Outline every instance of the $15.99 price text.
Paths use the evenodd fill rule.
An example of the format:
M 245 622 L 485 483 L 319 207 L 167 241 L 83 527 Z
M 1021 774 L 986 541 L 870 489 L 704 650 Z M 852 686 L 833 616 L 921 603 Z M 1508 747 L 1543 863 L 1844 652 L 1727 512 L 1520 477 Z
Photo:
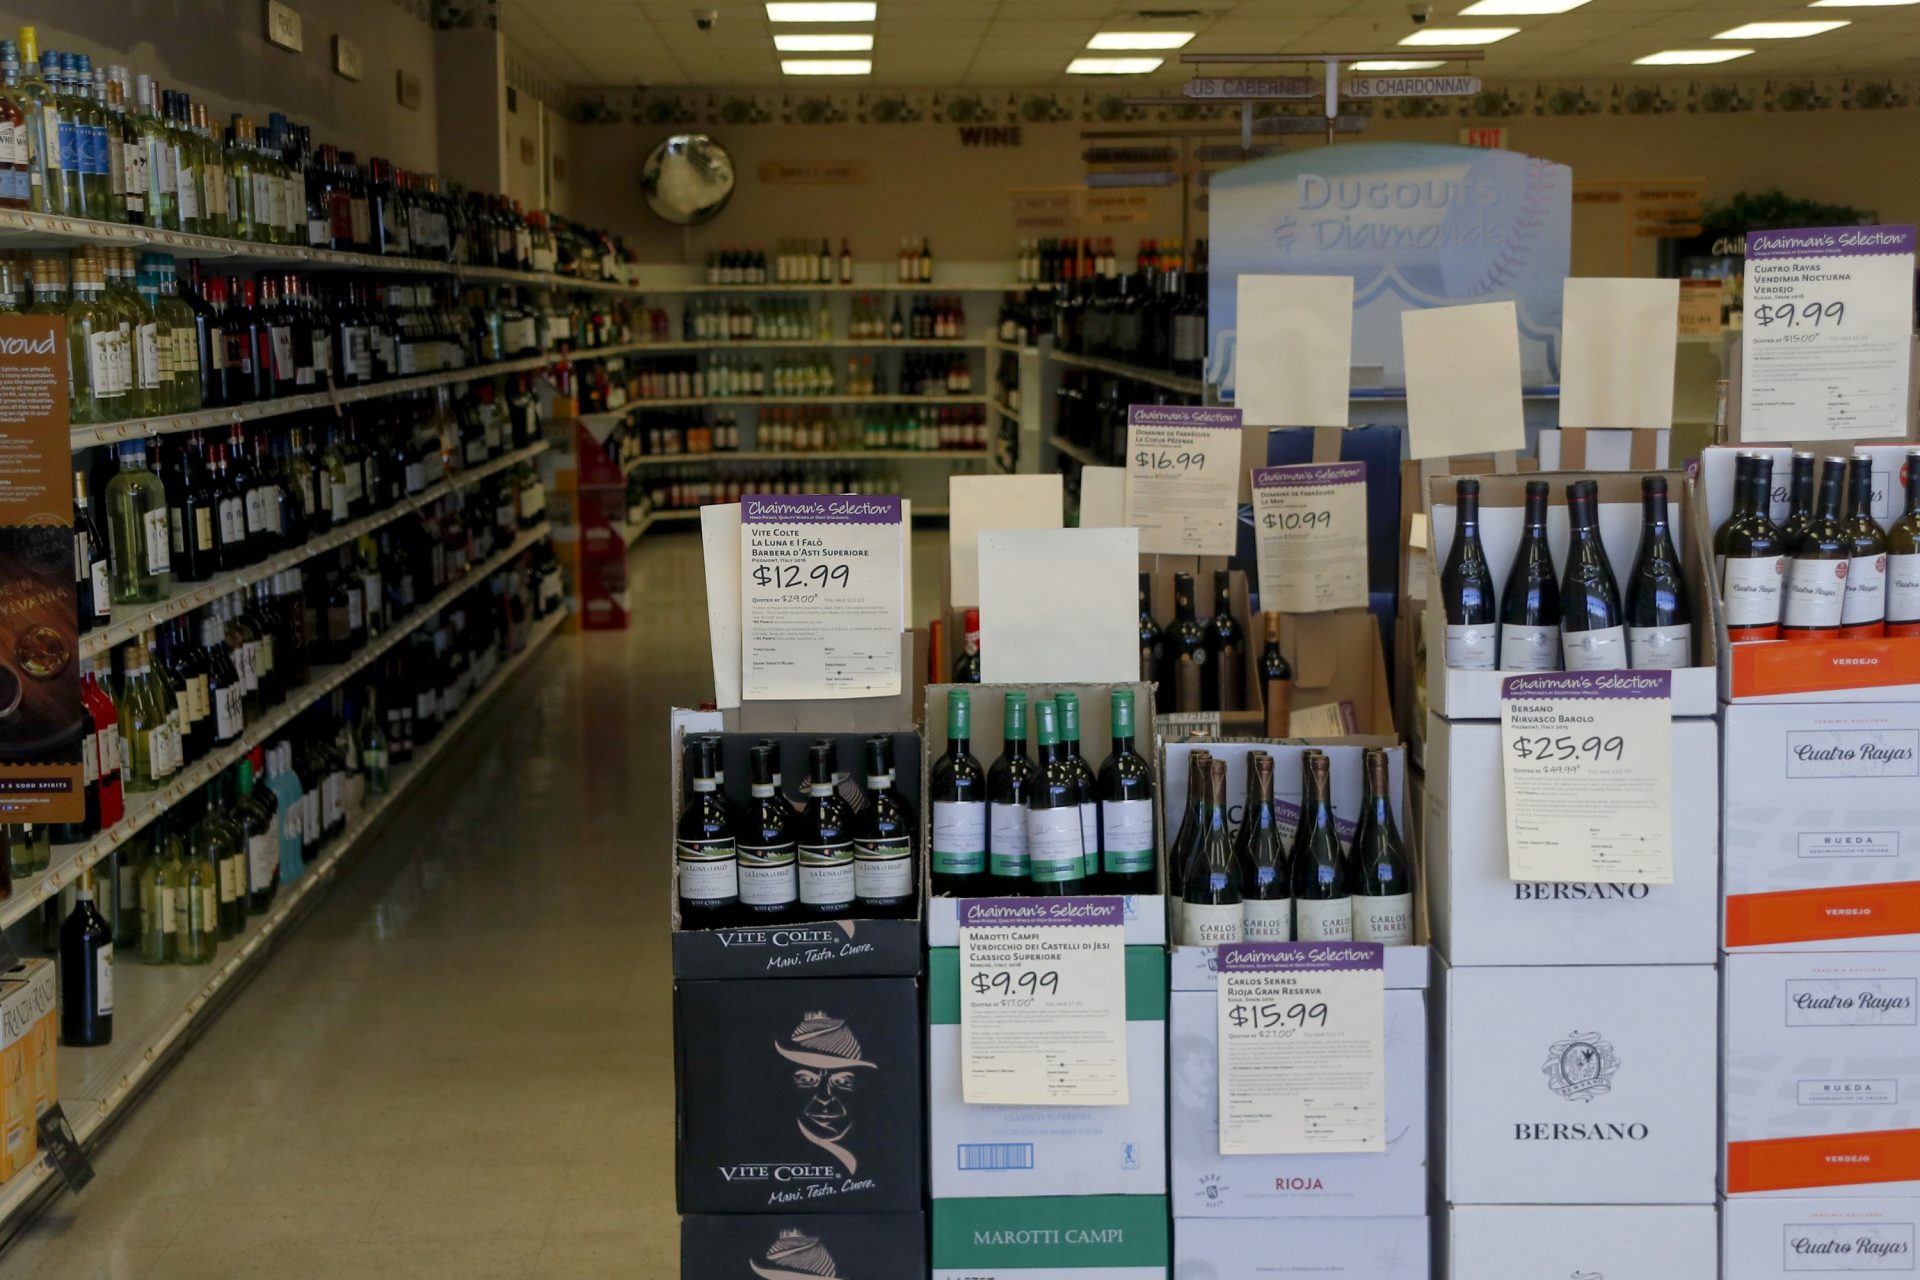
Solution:
M 1234 1027 L 1261 1030 L 1283 1029 L 1290 1030 L 1304 1029 L 1310 1026 L 1323 1028 L 1327 1025 L 1328 1009 L 1327 1003 L 1298 1001 L 1286 1005 L 1276 1002 L 1267 1002 L 1256 1004 L 1235 1003 L 1228 1008 L 1228 1020 Z

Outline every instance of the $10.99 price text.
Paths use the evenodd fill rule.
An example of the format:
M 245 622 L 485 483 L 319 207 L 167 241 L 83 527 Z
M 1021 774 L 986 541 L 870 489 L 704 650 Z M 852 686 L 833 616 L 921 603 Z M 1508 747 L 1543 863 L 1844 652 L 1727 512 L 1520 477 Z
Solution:
M 1332 512 L 1323 510 L 1267 512 L 1261 516 L 1262 527 L 1270 530 L 1277 529 L 1284 531 L 1306 531 L 1331 528 Z

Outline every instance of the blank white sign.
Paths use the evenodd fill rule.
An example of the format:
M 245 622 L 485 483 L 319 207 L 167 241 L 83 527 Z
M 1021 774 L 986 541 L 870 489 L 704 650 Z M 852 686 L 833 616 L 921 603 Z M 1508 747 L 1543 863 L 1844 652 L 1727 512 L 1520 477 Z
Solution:
M 987 683 L 1126 682 L 1139 679 L 1138 598 L 1139 530 L 1129 527 L 1109 529 L 1006 530 L 983 532 L 979 537 L 982 678 Z

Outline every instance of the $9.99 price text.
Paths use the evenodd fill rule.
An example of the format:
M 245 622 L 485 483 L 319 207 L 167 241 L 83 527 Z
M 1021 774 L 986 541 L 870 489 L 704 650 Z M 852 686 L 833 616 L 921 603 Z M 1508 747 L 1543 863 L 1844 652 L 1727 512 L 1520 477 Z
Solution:
M 1060 974 L 1058 970 L 1021 969 L 1017 970 L 979 970 L 971 974 L 969 981 L 973 990 L 982 995 L 996 995 L 1010 997 L 1032 997 L 1036 995 L 1058 995 L 1060 991 Z

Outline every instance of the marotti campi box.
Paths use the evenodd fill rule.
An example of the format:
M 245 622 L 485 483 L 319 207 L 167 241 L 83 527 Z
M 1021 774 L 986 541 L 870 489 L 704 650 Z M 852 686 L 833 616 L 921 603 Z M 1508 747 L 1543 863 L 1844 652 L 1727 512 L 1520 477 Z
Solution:
M 1716 1212 L 1711 1205 L 1503 1205 L 1448 1207 L 1439 1232 L 1440 1272 L 1457 1280 L 1534 1280 L 1538 1277 L 1585 1280 L 1710 1280 L 1717 1272 L 1718 1246 Z
M 818 1214 L 688 1215 L 681 1222 L 681 1280 L 818 1280 L 822 1277 L 901 1277 L 926 1275 L 927 1262 L 926 1221 L 923 1213 L 826 1215 Z
M 1091 1280 L 1166 1280 L 1169 1242 L 1167 1203 L 1164 1196 L 1098 1195 L 935 1200 L 932 1209 L 932 1280 L 1051 1280 L 1082 1272 Z

